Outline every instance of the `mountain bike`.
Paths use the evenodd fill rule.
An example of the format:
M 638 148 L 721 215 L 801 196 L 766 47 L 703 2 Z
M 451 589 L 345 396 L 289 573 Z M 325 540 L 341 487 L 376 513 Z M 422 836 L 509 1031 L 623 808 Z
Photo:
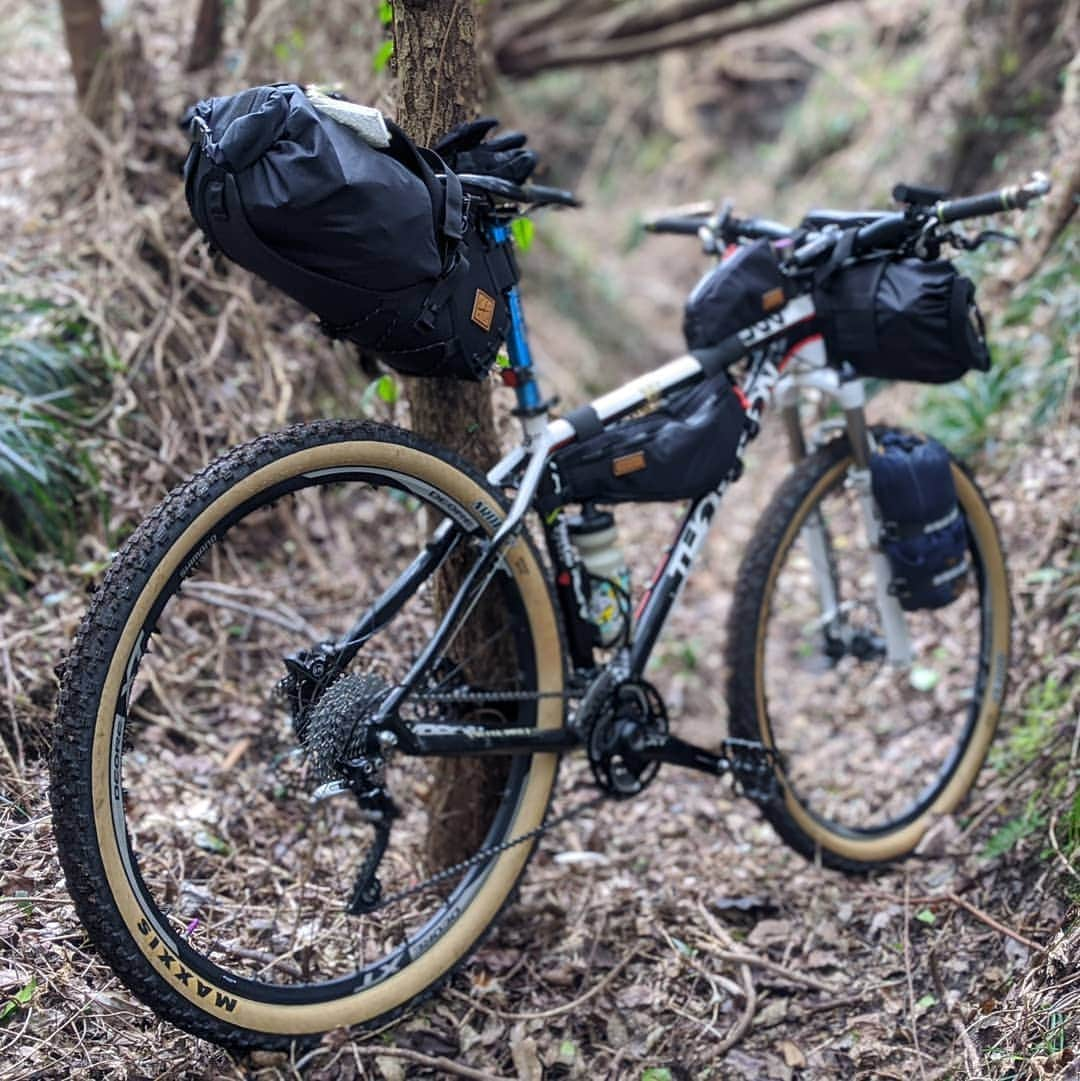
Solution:
M 725 212 L 664 215 L 649 229 L 701 238 L 708 253 L 767 240 L 785 279 L 768 315 L 711 346 L 685 354 L 557 419 L 536 382 L 519 295 L 513 290 L 505 381 L 515 389 L 523 440 L 485 475 L 444 448 L 390 425 L 352 419 L 301 424 L 232 449 L 167 496 L 123 546 L 96 592 L 63 669 L 51 789 L 57 844 L 76 909 L 98 949 L 133 992 L 171 1022 L 233 1048 L 282 1047 L 338 1026 L 383 1023 L 447 978 L 479 942 L 510 898 L 541 835 L 602 800 L 636 797 L 666 763 L 733 779 L 790 847 L 828 867 L 860 871 L 910 855 L 933 822 L 957 808 L 975 781 L 997 724 L 1009 671 L 1010 605 L 1004 557 L 991 510 L 967 467 L 951 463 L 973 584 L 947 608 L 905 612 L 892 586 L 867 466 L 884 430 L 867 426 L 865 383 L 841 357 L 829 357 L 818 330 L 810 275 L 843 244 L 851 261 L 888 252 L 933 259 L 944 243 L 973 248 L 989 236 L 961 234 L 949 223 L 1026 205 L 1049 188 L 1041 177 L 1025 185 L 955 201 L 913 190 L 899 211 L 813 212 L 796 228 Z M 651 583 L 637 598 L 612 560 L 614 524 L 601 506 L 585 504 L 578 515 L 558 464 L 568 450 L 614 434 L 721 379 L 738 401 L 731 460 L 718 481 L 689 504 Z M 769 405 L 779 413 L 793 460 L 741 559 L 727 633 L 729 732 L 702 748 L 673 735 L 663 697 L 646 677 L 650 658 Z M 492 243 L 509 244 L 512 220 L 527 208 L 573 203 L 569 192 L 466 175 L 465 192 L 482 206 Z M 576 750 L 588 759 L 596 792 L 557 813 L 549 809 L 560 758 Z M 838 409 L 808 432 L 799 403 L 810 393 Z M 630 477 L 651 446 L 634 445 L 620 468 Z M 462 772 L 457 787 L 433 764 L 454 758 Z

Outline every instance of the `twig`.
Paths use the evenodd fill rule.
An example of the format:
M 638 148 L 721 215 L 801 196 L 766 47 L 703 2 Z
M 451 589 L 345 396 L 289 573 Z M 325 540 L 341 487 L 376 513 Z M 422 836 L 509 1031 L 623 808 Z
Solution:
M 570 1002 L 548 1010 L 530 1013 L 505 1012 L 476 1002 L 460 992 L 452 992 L 457 997 L 462 998 L 481 1011 L 502 1019 L 521 1021 L 527 1021 L 551 1018 L 573 1010 L 596 995 L 615 979 L 628 964 L 639 956 L 639 951 L 635 949 L 621 961 L 591 989 Z
M 974 917 L 1000 933 L 1015 940 L 1038 955 L 1046 953 L 1046 947 L 1039 946 L 1037 943 L 1006 926 L 954 893 L 949 892 L 944 898 L 967 911 Z
M 932 979 L 938 999 L 942 1003 L 951 1022 L 959 1037 L 964 1050 L 965 1067 L 969 1076 L 974 1077 L 980 1073 L 980 1065 L 981 1057 L 967 1030 L 956 1014 L 946 995 L 935 952 L 931 950 L 928 957 L 928 963 Z
M 1072 876 L 1080 880 L 1080 874 L 1069 859 L 1065 856 L 1056 837 L 1056 832 L 1055 828 L 1059 812 L 1055 810 L 1051 817 L 1049 825 L 1048 834 L 1053 850 L 1060 861 Z
M 394 1057 L 475 1081 L 511 1081 L 493 1074 L 461 1065 L 441 1056 L 430 1056 L 407 1048 L 354 1046 L 354 1054 L 370 1057 Z
M 919 1045 L 913 975 L 911 963 L 909 926 L 910 922 L 910 872 L 905 868 L 904 883 L 905 899 L 904 906 L 903 951 L 908 993 L 909 1019 L 913 1045 L 918 1063 L 920 1077 L 926 1081 L 925 1071 L 922 1060 L 922 1053 Z
M 721 1055 L 731 1048 L 744 1037 L 752 1025 L 754 1015 L 756 1011 L 757 999 L 749 964 L 741 964 L 739 970 L 739 974 L 742 981 L 746 1000 L 746 1004 L 742 1015 L 732 1027 L 726 1037 L 712 1050 L 715 1055 Z

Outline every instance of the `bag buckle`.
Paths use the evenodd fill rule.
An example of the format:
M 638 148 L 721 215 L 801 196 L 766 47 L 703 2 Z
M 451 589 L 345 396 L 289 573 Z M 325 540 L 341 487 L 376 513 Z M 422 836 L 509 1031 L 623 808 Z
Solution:
M 192 135 L 196 130 L 201 137 L 201 149 L 206 152 L 212 140 L 212 134 L 210 128 L 202 117 L 196 114 L 192 118 L 190 125 L 193 130 Z

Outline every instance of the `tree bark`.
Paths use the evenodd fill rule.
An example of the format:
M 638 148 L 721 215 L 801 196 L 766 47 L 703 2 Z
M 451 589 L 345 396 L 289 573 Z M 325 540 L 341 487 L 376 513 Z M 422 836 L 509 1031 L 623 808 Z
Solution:
M 429 145 L 451 127 L 475 116 L 482 93 L 476 49 L 477 22 L 472 0 L 397 0 L 394 5 L 395 60 L 399 79 L 398 123 L 420 144 Z M 505 765 L 496 760 L 445 759 L 438 761 L 429 813 L 428 855 L 434 867 L 441 867 L 465 857 L 481 844 L 506 777 Z M 500 456 L 489 385 L 434 378 L 410 380 L 408 389 L 413 430 L 449 448 L 486 470 Z M 483 611 L 487 594 L 474 613 L 462 637 L 481 640 L 497 613 Z M 436 602 L 442 607 L 453 594 L 463 568 L 452 566 L 437 585 Z M 500 666 L 498 657 L 485 657 L 485 664 Z M 480 679 L 480 673 L 468 672 L 468 679 Z
M 193 72 L 211 66 L 217 59 L 221 51 L 223 40 L 223 11 L 222 0 L 200 0 L 196 21 L 186 64 L 186 71 Z
M 99 61 L 108 53 L 109 37 L 102 20 L 102 6 L 100 0 L 60 0 L 65 37 L 80 106 L 94 119 L 103 114 L 105 108 L 102 81 L 98 72 Z

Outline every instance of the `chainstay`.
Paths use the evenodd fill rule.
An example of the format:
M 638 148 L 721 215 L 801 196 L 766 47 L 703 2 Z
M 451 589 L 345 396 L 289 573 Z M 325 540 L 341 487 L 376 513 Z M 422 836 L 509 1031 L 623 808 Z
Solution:
M 573 807 L 527 832 L 500 844 L 487 846 L 479 850 L 472 856 L 441 871 L 421 882 L 382 899 L 364 914 L 366 915 L 415 896 L 426 891 L 507 850 L 535 839 L 559 825 L 574 818 L 608 799 L 607 793 L 602 793 Z

